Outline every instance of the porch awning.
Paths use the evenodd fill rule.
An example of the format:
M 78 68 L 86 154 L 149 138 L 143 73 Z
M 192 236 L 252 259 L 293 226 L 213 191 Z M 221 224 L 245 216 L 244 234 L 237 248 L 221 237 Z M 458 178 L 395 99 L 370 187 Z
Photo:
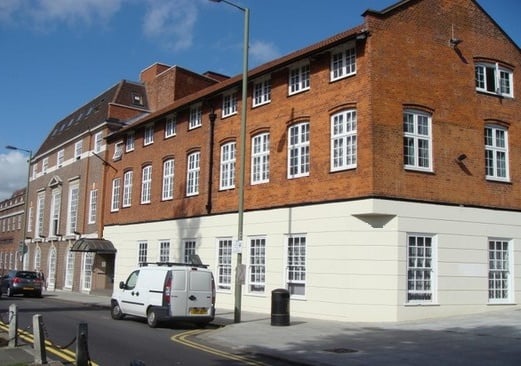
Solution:
M 114 246 L 111 241 L 99 238 L 82 238 L 75 241 L 70 251 L 79 252 L 86 252 L 107 253 L 116 253 L 116 250 Z

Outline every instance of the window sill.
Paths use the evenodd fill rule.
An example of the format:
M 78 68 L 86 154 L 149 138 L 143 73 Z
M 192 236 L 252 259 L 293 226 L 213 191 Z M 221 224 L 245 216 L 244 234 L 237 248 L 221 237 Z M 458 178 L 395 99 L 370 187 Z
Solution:
M 436 302 L 429 303 L 425 302 L 427 303 L 405 303 L 404 306 L 407 307 L 426 307 L 437 306 L 441 306 L 440 304 Z
M 513 306 L 517 305 L 517 303 L 510 301 L 507 301 L 503 302 L 489 302 L 488 301 L 487 306 Z

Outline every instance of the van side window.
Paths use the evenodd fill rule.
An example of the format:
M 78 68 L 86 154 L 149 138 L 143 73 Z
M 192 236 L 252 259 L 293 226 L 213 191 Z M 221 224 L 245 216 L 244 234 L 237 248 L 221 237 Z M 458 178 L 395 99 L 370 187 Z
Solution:
M 130 290 L 135 288 L 139 274 L 139 270 L 136 270 L 130 274 L 125 284 L 125 289 L 126 289 Z

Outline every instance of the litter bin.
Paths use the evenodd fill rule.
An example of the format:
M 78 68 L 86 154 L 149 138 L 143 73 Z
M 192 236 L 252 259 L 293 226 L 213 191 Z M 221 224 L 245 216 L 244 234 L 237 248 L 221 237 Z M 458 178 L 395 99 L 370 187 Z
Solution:
M 276 289 L 272 291 L 271 316 L 271 326 L 286 326 L 290 324 L 289 298 L 289 292 L 285 289 Z

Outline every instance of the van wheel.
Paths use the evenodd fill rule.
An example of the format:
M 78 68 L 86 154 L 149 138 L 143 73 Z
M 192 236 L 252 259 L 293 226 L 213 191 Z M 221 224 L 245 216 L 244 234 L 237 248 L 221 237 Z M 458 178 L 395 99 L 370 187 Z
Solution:
M 117 302 L 113 302 L 111 305 L 111 317 L 115 320 L 120 320 L 124 318 L 124 314 L 123 314 L 119 305 Z
M 150 308 L 147 313 L 147 324 L 152 328 L 156 328 L 158 324 L 158 317 L 156 311 L 152 308 Z

